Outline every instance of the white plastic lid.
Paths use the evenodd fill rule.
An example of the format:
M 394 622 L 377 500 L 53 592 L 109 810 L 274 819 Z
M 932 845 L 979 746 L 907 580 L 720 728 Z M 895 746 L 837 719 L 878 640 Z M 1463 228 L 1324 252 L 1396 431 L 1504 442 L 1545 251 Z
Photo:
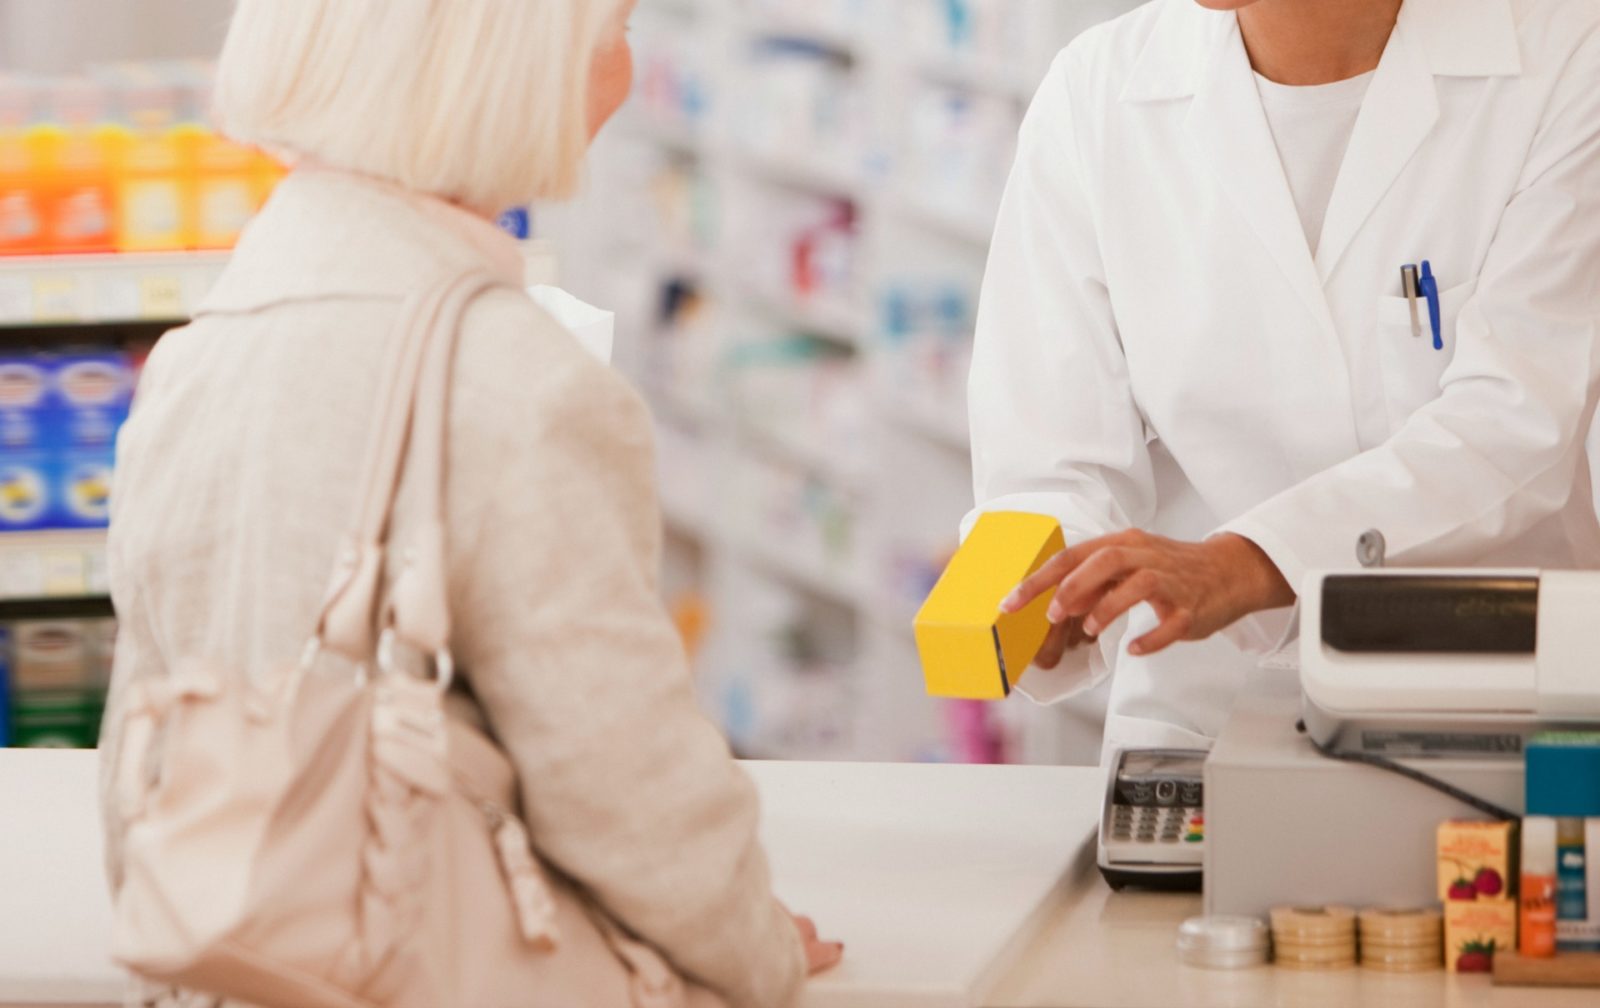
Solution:
M 1198 951 L 1204 950 L 1221 952 L 1249 950 L 1267 947 L 1269 940 L 1269 930 L 1264 922 L 1255 917 L 1218 915 L 1193 917 L 1183 922 L 1179 927 L 1178 944 L 1180 949 Z
M 1189 919 L 1180 926 L 1177 944 L 1180 960 L 1188 965 L 1221 970 L 1245 969 L 1263 965 L 1268 961 L 1270 948 L 1269 932 L 1264 922 L 1254 918 L 1235 916 L 1203 916 Z
M 1522 871 L 1525 875 L 1552 876 L 1556 874 L 1557 829 L 1554 818 L 1542 816 L 1531 816 L 1523 818 L 1521 827 Z

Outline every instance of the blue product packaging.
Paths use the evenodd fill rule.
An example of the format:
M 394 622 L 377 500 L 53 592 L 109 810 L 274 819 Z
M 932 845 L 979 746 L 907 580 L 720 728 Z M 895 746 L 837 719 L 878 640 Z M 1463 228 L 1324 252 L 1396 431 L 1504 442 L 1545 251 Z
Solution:
M 67 450 L 110 450 L 122 423 L 127 419 L 135 378 L 126 355 L 118 352 L 65 353 L 51 362 L 51 416 L 55 446 Z
M 1587 916 L 1586 869 L 1586 849 L 1583 820 L 1576 819 L 1557 820 L 1559 835 L 1557 850 L 1557 920 L 1582 920 Z
M 93 452 L 69 451 L 57 462 L 53 473 L 55 480 L 53 491 L 54 508 L 53 525 L 64 528 L 102 528 L 108 525 L 110 513 L 110 497 L 113 478 L 114 457 L 111 451 Z
M 52 412 L 51 525 L 68 528 L 98 528 L 107 525 L 116 438 L 129 413 L 134 385 L 134 372 L 126 355 L 115 352 L 67 353 L 52 361 L 53 408 Z
M 45 364 L 37 357 L 11 355 L 0 358 L 0 532 L 32 530 L 48 526 L 50 516 L 53 476 L 50 462 L 51 376 Z

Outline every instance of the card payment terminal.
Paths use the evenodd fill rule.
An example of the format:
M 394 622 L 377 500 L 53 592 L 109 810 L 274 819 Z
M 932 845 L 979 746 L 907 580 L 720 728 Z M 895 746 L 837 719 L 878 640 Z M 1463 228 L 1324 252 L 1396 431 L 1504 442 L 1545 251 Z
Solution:
M 1151 889 L 1200 891 L 1205 833 L 1202 772 L 1207 751 L 1183 749 L 1131 749 L 1118 752 L 1109 778 L 1098 838 L 1098 867 L 1114 890 L 1130 886 Z

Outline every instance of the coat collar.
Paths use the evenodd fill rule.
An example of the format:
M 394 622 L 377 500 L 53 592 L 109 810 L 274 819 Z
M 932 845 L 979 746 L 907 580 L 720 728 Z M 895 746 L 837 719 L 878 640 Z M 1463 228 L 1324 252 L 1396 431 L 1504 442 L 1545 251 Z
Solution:
M 516 242 L 490 222 L 452 204 L 364 176 L 323 168 L 303 167 L 281 182 L 263 211 L 247 227 L 221 277 L 197 308 L 196 315 L 252 311 L 278 303 L 334 297 L 395 299 L 445 275 L 478 268 L 511 285 L 522 286 L 523 262 Z
M 1511 0 L 1404 0 L 1399 23 L 1420 54 L 1427 71 L 1437 76 L 1515 76 L 1521 74 L 1522 62 Z M 1159 101 L 1194 96 L 1205 78 L 1207 66 L 1236 27 L 1235 14 L 1204 9 L 1193 0 L 1164 0 L 1164 6 L 1121 94 L 1123 102 Z

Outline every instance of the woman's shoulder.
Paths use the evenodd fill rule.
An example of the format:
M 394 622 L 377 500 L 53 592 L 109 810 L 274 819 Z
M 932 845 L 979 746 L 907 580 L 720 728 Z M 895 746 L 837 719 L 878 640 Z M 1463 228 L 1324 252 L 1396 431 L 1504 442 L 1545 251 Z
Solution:
M 501 287 L 476 299 L 463 318 L 452 382 L 456 421 L 493 430 L 497 441 L 525 444 L 553 436 L 639 440 L 648 439 L 648 415 L 642 400 L 620 374 L 589 352 L 570 331 L 521 291 Z

